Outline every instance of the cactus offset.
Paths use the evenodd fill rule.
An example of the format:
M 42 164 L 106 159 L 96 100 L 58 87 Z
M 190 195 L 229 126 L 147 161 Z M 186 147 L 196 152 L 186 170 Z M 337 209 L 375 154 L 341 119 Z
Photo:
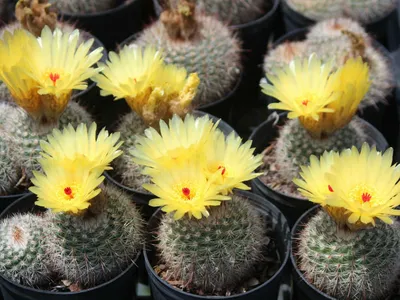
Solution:
M 199 220 L 186 218 L 175 221 L 171 215 L 163 215 L 157 237 L 159 242 L 158 246 L 162 258 L 174 278 L 178 278 L 184 282 L 202 290 L 209 292 L 225 290 L 235 286 L 240 282 L 251 276 L 255 266 L 262 261 L 262 250 L 267 240 L 264 220 L 244 199 L 234 194 L 233 199 L 211 209 L 209 218 Z
M 211 17 L 200 15 L 194 16 L 185 23 L 180 23 L 180 19 L 172 12 L 166 11 L 162 18 L 163 21 L 158 21 L 143 31 L 142 33 L 134 43 L 139 46 L 152 45 L 161 50 L 164 56 L 164 61 L 168 64 L 175 64 L 180 67 L 184 67 L 188 73 L 197 73 L 200 79 L 200 83 L 197 94 L 193 102 L 194 107 L 210 103 L 218 100 L 226 95 L 232 88 L 239 78 L 240 72 L 240 48 L 239 41 L 233 36 L 228 27 L 217 20 Z M 188 26 L 182 31 L 183 24 L 192 24 Z M 194 18 L 195 22 L 189 21 Z
M 94 13 L 108 10 L 113 8 L 116 4 L 116 0 L 84 0 L 86 1 L 78 0 L 49 0 L 49 2 L 53 4 L 60 12 L 79 14 L 86 13 Z
M 131 112 L 123 117 L 116 131 L 121 133 L 121 140 L 125 141 L 121 148 L 124 152 L 124 153 L 113 161 L 113 165 L 116 172 L 121 177 L 121 183 L 136 190 L 143 192 L 145 191 L 141 184 L 150 183 L 150 177 L 142 174 L 143 168 L 133 161 L 133 156 L 129 153 L 135 148 L 136 135 L 142 134 L 147 127 L 135 112 Z
M 334 150 L 338 151 L 355 146 L 360 147 L 366 139 L 366 135 L 359 120 L 356 117 L 352 122 L 345 127 L 335 132 L 330 136 L 323 139 L 318 139 L 312 138 L 310 134 L 300 123 L 297 119 L 290 120 L 284 125 L 280 131 L 280 135 L 276 142 L 275 160 L 280 167 L 280 174 L 289 182 L 294 178 L 298 176 L 300 170 L 300 166 L 307 165 L 311 155 L 315 155 L 318 157 L 326 151 Z
M 91 287 L 107 281 L 124 271 L 133 261 L 141 249 L 143 240 L 142 232 L 143 222 L 139 212 L 126 193 L 111 186 L 104 186 L 100 195 L 95 198 L 87 213 L 79 215 L 73 215 L 61 213 L 55 214 L 48 212 L 46 218 L 51 225 L 52 235 L 46 240 L 46 249 L 51 260 L 51 266 L 68 280 L 79 283 L 82 287 Z
M 45 253 L 44 246 L 45 239 L 48 234 L 47 229 L 48 227 L 45 222 L 41 217 L 31 214 L 17 214 L 13 216 L 0 221 L 0 272 L 2 276 L 17 283 L 29 286 L 36 286 L 44 283 L 50 278 L 51 272 L 48 267 L 48 258 Z
M 382 299 L 389 294 L 395 283 L 397 274 L 399 270 L 399 258 L 400 240 L 398 223 L 392 226 L 378 222 L 376 227 L 368 228 L 354 232 L 342 229 L 338 229 L 336 224 L 326 212 L 320 211 L 305 224 L 298 238 L 298 245 L 297 254 L 299 267 L 308 281 L 320 290 L 337 299 L 367 300 Z
M 295 11 L 302 14 L 306 17 L 316 21 L 327 19 L 334 17 L 350 17 L 361 22 L 361 23 L 368 24 L 375 22 L 384 17 L 396 8 L 397 0 L 382 0 L 378 1 L 374 0 L 327 0 L 323 1 L 319 0 L 285 0 L 288 6 Z
M 217 16 L 221 21 L 226 22 L 232 25 L 244 24 L 255 20 L 262 15 L 262 14 L 270 4 L 271 1 L 257 0 L 233 0 L 228 2 L 223 0 L 189 0 L 189 1 L 197 4 L 197 10 L 207 15 Z M 173 0 L 171 4 L 176 5 L 180 0 Z

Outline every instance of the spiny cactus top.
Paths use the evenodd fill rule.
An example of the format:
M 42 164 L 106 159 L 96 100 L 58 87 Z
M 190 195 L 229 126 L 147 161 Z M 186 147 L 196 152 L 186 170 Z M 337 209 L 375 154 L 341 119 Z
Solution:
M 96 140 L 96 124 L 92 123 L 88 133 L 86 125 L 82 124 L 78 127 L 76 131 L 70 127 L 66 128 L 62 133 L 55 129 L 52 136 L 49 136 L 49 143 L 41 142 L 44 152 L 40 161 L 44 173 L 34 172 L 34 177 L 31 182 L 35 185 L 29 189 L 39 197 L 36 205 L 52 209 L 55 212 L 63 212 L 78 213 L 87 209 L 91 205 L 90 200 L 100 193 L 99 185 L 105 179 L 101 175 L 115 157 L 119 156 L 122 152 L 118 150 L 120 143 L 116 145 L 119 135 L 111 134 L 103 130 Z
M 16 103 L 23 108 L 35 119 L 40 123 L 51 123 L 56 122 L 61 114 L 65 109 L 71 96 L 72 90 L 83 90 L 87 88 L 86 80 L 96 74 L 100 69 L 91 67 L 102 57 L 102 47 L 90 52 L 89 48 L 93 45 L 93 39 L 78 45 L 80 32 L 76 30 L 71 33 L 64 33 L 58 29 L 53 32 L 46 26 L 41 33 L 40 37 L 36 38 L 26 30 L 18 29 L 12 33 L 6 32 L 0 43 L 0 78 L 7 86 Z
M 101 96 L 113 95 L 117 99 L 125 98 L 130 107 L 143 118 L 146 124 L 153 124 L 158 123 L 159 119 L 167 119 L 174 114 L 182 115 L 187 112 L 199 84 L 199 79 L 196 73 L 188 74 L 184 68 L 179 68 L 173 65 L 164 65 L 161 53 L 150 47 L 143 48 L 126 46 L 117 54 L 111 51 L 109 54 L 109 60 L 106 65 L 102 65 L 103 69 L 102 74 L 92 77 L 101 89 Z
M 188 114 L 184 120 L 175 115 L 169 122 L 169 127 L 165 122 L 160 121 L 160 134 L 152 128 L 145 130 L 145 137 L 138 138 L 138 146 L 132 153 L 137 163 L 146 166 L 145 173 L 151 175 L 153 184 L 147 184 L 143 186 L 159 198 L 150 201 L 150 206 L 162 206 L 165 212 L 175 212 L 174 219 L 179 219 L 188 214 L 198 219 L 209 216 L 208 207 L 220 205 L 221 201 L 230 199 L 228 195 L 233 188 L 250 189 L 241 182 L 254 178 L 259 175 L 253 172 L 261 163 L 261 156 L 253 156 L 254 149 L 251 149 L 251 140 L 241 145 L 241 138 L 232 133 L 226 138 L 216 127 L 207 116 L 196 119 Z
M 334 151 L 326 152 L 319 159 L 312 155 L 310 159 L 310 166 L 302 168 L 301 179 L 293 179 L 299 187 L 299 191 L 312 202 L 319 203 L 331 215 L 338 225 L 346 226 L 352 229 L 359 229 L 364 228 L 368 225 L 375 225 L 377 218 L 388 224 L 394 223 L 390 217 L 400 215 L 400 211 L 395 209 L 400 203 L 400 169 L 398 165 L 392 165 L 393 149 L 389 149 L 384 153 L 378 152 L 375 147 L 371 148 L 365 143 L 359 152 L 356 147 L 344 150 L 340 154 Z
M 359 104 L 369 89 L 370 83 L 368 78 L 369 70 L 367 64 L 362 61 L 361 57 L 354 59 L 350 59 L 341 67 L 335 72 L 333 72 L 333 61 L 323 64 L 314 53 L 306 60 L 295 59 L 289 65 L 276 72 L 277 75 L 267 75 L 268 80 L 273 84 L 265 82 L 261 82 L 262 92 L 279 100 L 281 102 L 269 104 L 269 108 L 281 109 L 289 111 L 288 118 L 298 118 L 302 124 L 313 137 L 320 138 L 325 137 L 348 124 L 356 113 Z

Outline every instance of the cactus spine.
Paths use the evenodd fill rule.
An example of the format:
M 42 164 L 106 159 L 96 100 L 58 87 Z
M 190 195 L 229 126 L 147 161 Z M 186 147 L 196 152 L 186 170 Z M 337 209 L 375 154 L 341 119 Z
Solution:
M 78 0 L 50 0 L 49 2 L 53 4 L 60 12 L 80 14 L 85 13 L 94 13 L 108 10 L 113 8 L 116 4 L 116 0 L 88 0 L 84 1 Z
M 241 196 L 233 195 L 233 200 L 225 202 L 219 207 L 213 207 L 209 217 L 200 220 L 185 218 L 175 221 L 171 215 L 163 215 L 157 238 L 159 242 L 158 247 L 163 260 L 167 265 L 173 276 L 204 291 L 213 292 L 233 287 L 241 281 L 252 276 L 252 272 L 255 266 L 262 258 L 262 250 L 267 238 L 264 221 L 252 207 Z
M 298 266 L 304 273 L 307 280 L 320 290 L 337 299 L 371 300 L 382 299 L 389 294 L 395 282 L 399 267 L 399 254 L 400 247 L 399 224 L 389 225 L 378 223 L 376 227 L 369 228 L 354 232 L 342 229 L 338 229 L 336 224 L 324 211 L 320 211 L 305 224 L 299 236 L 298 253 Z
M 299 0 L 285 0 L 288 6 L 295 11 L 302 14 L 308 18 L 317 21 L 328 19 L 334 17 L 350 17 L 364 24 L 369 24 L 377 21 L 395 9 L 397 2 L 396 0 L 381 0 L 379 1 L 371 0 Z
M 45 218 L 50 225 L 52 233 L 46 242 L 46 247 L 51 263 L 52 268 L 61 274 L 68 280 L 79 283 L 82 287 L 90 287 L 106 281 L 116 276 L 130 265 L 140 251 L 143 240 L 142 232 L 143 222 L 139 212 L 128 195 L 112 186 L 104 186 L 100 194 L 89 209 L 89 213 L 83 215 L 55 214 L 48 212 Z
M 158 21 L 143 31 L 134 43 L 139 46 L 152 45 L 163 52 L 165 62 L 168 64 L 175 64 L 186 69 L 188 73 L 197 73 L 200 79 L 200 83 L 197 94 L 193 102 L 194 107 L 211 103 L 220 99 L 226 95 L 232 88 L 239 78 L 240 72 L 240 44 L 237 38 L 233 36 L 229 28 L 216 19 L 212 17 L 201 15 L 194 15 L 194 10 L 192 10 L 190 17 L 183 17 L 172 10 L 173 11 L 165 11 L 159 21 Z
M 44 223 L 46 222 L 40 217 L 29 213 L 24 215 L 18 214 L 0 221 L 0 273 L 6 278 L 12 281 L 28 286 L 34 286 L 42 284 L 50 278 L 51 272 L 47 264 L 47 257 L 43 245 L 46 239 L 48 226 Z

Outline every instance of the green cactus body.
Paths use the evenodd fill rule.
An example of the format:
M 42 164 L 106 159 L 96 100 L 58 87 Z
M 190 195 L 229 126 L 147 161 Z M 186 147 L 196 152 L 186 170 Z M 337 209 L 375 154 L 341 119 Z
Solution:
M 169 214 L 162 217 L 158 233 L 158 247 L 162 258 L 172 276 L 206 292 L 224 291 L 238 284 L 252 275 L 255 265 L 263 261 L 262 250 L 266 243 L 266 231 L 264 221 L 246 200 L 234 194 L 233 199 L 224 203 L 218 207 L 213 207 L 209 217 L 199 220 L 192 218 L 184 218 L 177 221 Z
M 40 166 L 37 160 L 40 156 L 40 140 L 47 139 L 47 135 L 51 133 L 53 126 L 42 126 L 38 124 L 21 108 L 15 107 L 10 113 L 3 125 L 4 132 L 7 133 L 7 139 L 9 140 L 10 144 L 16 147 L 15 151 L 16 159 L 23 167 L 28 180 L 32 175 L 32 170 L 40 170 Z M 64 112 L 61 116 L 58 123 L 58 128 L 61 129 L 71 123 L 74 127 L 81 123 L 91 124 L 92 119 L 85 109 L 75 102 L 70 102 Z
M 197 11 L 201 12 L 207 15 L 217 16 L 221 21 L 226 22 L 232 25 L 244 24 L 252 21 L 260 17 L 267 7 L 266 6 L 272 1 L 268 0 L 233 0 L 229 1 L 221 0 L 189 0 L 189 2 L 197 3 Z M 179 0 L 174 0 L 175 5 Z
M 0 130 L 0 195 L 8 195 L 13 193 L 19 180 L 22 176 L 22 166 L 18 165 L 17 157 L 14 154 L 12 146 L 2 135 L 4 134 Z
M 79 0 L 49 0 L 49 3 L 53 4 L 61 13 L 65 12 L 66 13 L 80 14 L 89 13 L 94 13 L 108 10 L 113 8 L 116 4 L 116 0 L 83 0 L 85 1 Z
M 116 131 L 120 132 L 122 141 L 124 142 L 120 149 L 124 152 L 122 155 L 115 159 L 112 163 L 116 173 L 121 179 L 121 183 L 138 191 L 143 192 L 147 191 L 141 186 L 145 183 L 150 183 L 150 177 L 142 174 L 143 168 L 134 162 L 133 161 L 133 156 L 129 153 L 135 147 L 136 135 L 143 134 L 143 133 L 147 127 L 135 112 L 130 112 L 122 118 L 121 122 Z
M 47 239 L 46 248 L 51 262 L 51 266 L 66 279 L 72 282 L 78 282 L 80 286 L 88 288 L 104 282 L 118 275 L 130 265 L 141 250 L 143 239 L 142 229 L 143 221 L 138 210 L 134 205 L 128 195 L 122 191 L 112 186 L 105 186 L 90 208 L 92 213 L 76 216 L 61 213 L 55 214 L 48 212 L 45 217 L 50 224 L 52 235 Z
M 298 119 L 288 120 L 280 131 L 279 137 L 276 142 L 275 160 L 280 169 L 279 170 L 280 174 L 289 181 L 298 176 L 300 170 L 300 166 L 308 164 L 310 156 L 314 155 L 318 157 L 326 151 L 334 150 L 338 151 L 355 146 L 360 147 L 366 140 L 366 135 L 358 118 L 356 117 L 345 127 L 336 131 L 328 137 L 320 140 L 311 137 L 307 130 L 303 127 Z
M 134 44 L 140 46 L 153 45 L 158 49 L 162 50 L 166 64 L 175 64 L 186 69 L 190 73 L 197 72 L 200 79 L 200 83 L 196 97 L 193 101 L 193 105 L 196 107 L 216 101 L 227 95 L 231 90 L 237 81 L 240 75 L 240 45 L 238 39 L 234 37 L 229 28 L 216 19 L 211 17 L 199 15 L 196 18 L 199 28 L 198 36 L 191 40 L 185 41 L 171 39 L 161 21 L 158 21 L 143 31 Z
M 34 286 L 42 284 L 48 281 L 51 273 L 47 266 L 47 256 L 43 247 L 43 243 L 47 234 L 46 230 L 47 226 L 41 217 L 31 214 L 25 214 L 23 215 L 18 214 L 0 221 L 0 273 L 6 278 L 14 282 L 22 284 L 26 286 Z
M 305 224 L 298 238 L 298 247 L 297 252 L 299 269 L 303 272 L 306 279 L 318 289 L 337 299 L 368 300 L 384 299 L 389 293 L 396 279 L 399 267 L 400 240 L 398 224 L 390 225 L 379 223 L 374 227 L 354 232 L 339 230 L 335 222 L 324 211 L 320 211 Z
M 362 23 L 367 24 L 375 22 L 387 15 L 396 8 L 397 0 L 319 0 L 285 0 L 289 7 L 296 11 L 313 20 L 318 21 L 336 17 L 343 17 L 348 16 Z

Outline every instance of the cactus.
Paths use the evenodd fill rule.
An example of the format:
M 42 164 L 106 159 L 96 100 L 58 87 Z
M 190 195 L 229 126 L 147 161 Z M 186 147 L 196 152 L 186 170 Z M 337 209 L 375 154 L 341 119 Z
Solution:
M 121 133 L 121 140 L 125 141 L 121 148 L 124 152 L 124 153 L 113 161 L 113 165 L 117 174 L 121 177 L 121 183 L 138 191 L 145 192 L 145 190 L 141 185 L 145 183 L 150 183 L 150 177 L 142 174 L 143 168 L 133 161 L 133 157 L 130 153 L 135 146 L 136 138 L 136 134 L 142 134 L 147 127 L 135 112 L 131 112 L 123 117 L 116 131 Z
M 279 137 L 276 142 L 276 148 L 274 154 L 276 162 L 280 167 L 279 173 L 289 182 L 294 178 L 298 176 L 300 170 L 300 166 L 308 164 L 311 155 L 321 156 L 326 151 L 332 150 L 337 151 L 355 146 L 360 147 L 366 139 L 366 135 L 359 120 L 356 118 L 345 127 L 338 130 L 328 137 L 321 139 L 312 138 L 308 131 L 301 125 L 298 119 L 290 120 L 281 128 Z
M 14 192 L 20 178 L 22 178 L 21 169 L 22 171 L 22 166 L 18 165 L 17 157 L 13 151 L 14 149 L 4 137 L 2 132 L 0 130 L 0 195 L 8 195 Z
M 105 186 L 100 194 L 89 208 L 89 213 L 78 215 L 72 215 L 64 213 L 57 213 L 47 212 L 45 219 L 49 222 L 52 233 L 46 241 L 46 249 L 48 253 L 52 268 L 61 274 L 68 280 L 72 282 L 77 282 L 84 287 L 95 286 L 112 278 L 124 271 L 133 261 L 141 249 L 143 240 L 142 232 L 143 222 L 139 212 L 127 194 L 115 187 Z
M 389 225 L 378 222 L 376 227 L 369 228 L 354 232 L 342 229 L 338 229 L 336 224 L 326 212 L 320 211 L 302 226 L 302 230 L 298 238 L 298 245 L 297 254 L 299 267 L 308 281 L 318 289 L 339 300 L 343 299 L 362 300 L 382 299 L 389 294 L 396 280 L 396 275 L 399 270 L 399 254 L 400 245 L 399 224 Z
M 116 0 L 84 0 L 86 1 L 78 0 L 50 0 L 49 2 L 53 4 L 61 13 L 66 13 L 81 14 L 93 13 L 105 11 L 113 8 L 116 4 Z
M 169 214 L 162 217 L 157 237 L 160 254 L 173 278 L 178 278 L 183 281 L 185 285 L 189 284 L 206 292 L 219 291 L 229 289 L 252 275 L 255 265 L 262 260 L 262 251 L 267 239 L 264 221 L 245 199 L 234 194 L 232 200 L 225 202 L 220 206 L 211 208 L 210 217 L 199 220 L 192 218 L 183 218 L 177 221 Z
M 395 9 L 397 2 L 396 0 L 382 0 L 378 1 L 374 0 L 327 0 L 323 1 L 319 0 L 285 0 L 288 6 L 295 11 L 313 20 L 318 21 L 335 17 L 343 17 L 347 16 L 359 21 L 360 23 L 369 24 L 377 21 Z
M 28 182 L 33 170 L 40 170 L 40 166 L 37 160 L 40 156 L 40 140 L 45 139 L 53 128 L 52 126 L 44 126 L 39 124 L 32 120 L 28 114 L 21 108 L 16 107 L 11 109 L 3 125 L 4 132 L 7 134 L 7 139 L 11 145 L 16 146 L 12 155 L 16 155 L 16 160 L 24 167 L 24 174 L 27 176 Z M 90 116 L 83 107 L 82 107 L 77 103 L 71 101 L 64 112 L 59 119 L 58 126 L 61 129 L 69 124 L 76 126 L 81 123 L 89 124 L 92 121 Z
M 0 85 L 0 102 L 4 101 L 9 102 L 13 101 L 12 100 L 12 97 L 7 87 L 4 83 L 1 82 Z
M 229 2 L 222 0 L 191 0 L 189 1 L 197 4 L 197 10 L 207 15 L 217 16 L 221 21 L 226 22 L 232 25 L 244 24 L 252 21 L 256 19 L 271 5 L 271 1 L 257 0 L 234 0 Z M 178 0 L 173 0 L 171 4 L 175 5 L 180 1 Z
M 220 99 L 226 95 L 232 88 L 239 78 L 240 72 L 240 47 L 238 39 L 230 32 L 229 28 L 213 17 L 198 15 L 193 19 L 181 17 L 183 20 L 181 25 L 177 24 L 173 13 L 169 12 L 165 12 L 161 19 L 143 31 L 132 46 L 138 45 L 140 46 L 153 45 L 158 49 L 162 49 L 164 59 L 167 64 L 175 64 L 180 67 L 184 67 L 188 73 L 197 73 L 200 79 L 200 83 L 197 94 L 193 102 L 194 106 L 204 105 Z M 186 39 L 179 35 L 187 35 Z M 178 31 L 176 26 L 182 26 Z M 178 37 L 173 35 L 178 33 Z
M 43 245 L 47 232 L 48 227 L 45 222 L 41 217 L 29 213 L 27 214 L 17 214 L 11 217 L 5 219 L 0 222 L 0 272 L 4 277 L 17 283 L 29 286 L 35 286 L 45 283 L 50 277 L 51 273 L 47 265 L 47 257 Z

